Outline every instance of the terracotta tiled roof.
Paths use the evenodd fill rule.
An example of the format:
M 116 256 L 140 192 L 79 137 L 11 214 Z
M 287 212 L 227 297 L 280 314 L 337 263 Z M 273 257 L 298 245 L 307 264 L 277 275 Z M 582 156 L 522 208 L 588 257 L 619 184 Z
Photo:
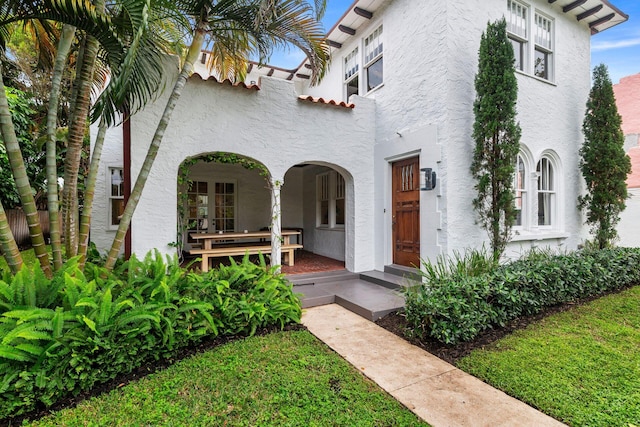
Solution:
M 212 81 L 221 85 L 225 85 L 233 87 L 238 87 L 251 90 L 260 90 L 260 87 L 256 84 L 251 84 L 247 85 L 246 83 L 242 82 L 232 82 L 231 80 L 227 79 L 220 81 L 214 76 L 210 76 L 207 78 L 203 78 L 199 73 L 195 73 L 190 77 L 193 78 L 196 76 L 205 81 Z
M 313 97 L 309 95 L 300 95 L 298 98 L 299 100 L 322 104 L 333 105 L 346 108 L 353 109 L 356 105 L 352 103 L 346 103 L 342 101 L 328 100 L 321 98 Z

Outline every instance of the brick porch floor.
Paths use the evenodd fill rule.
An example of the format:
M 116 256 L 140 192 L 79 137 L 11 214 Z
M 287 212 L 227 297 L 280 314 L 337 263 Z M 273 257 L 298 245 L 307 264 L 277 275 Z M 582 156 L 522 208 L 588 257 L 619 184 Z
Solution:
M 282 266 L 282 272 L 287 275 L 293 275 L 307 273 L 323 272 L 341 270 L 345 269 L 344 262 L 312 253 L 304 250 L 297 250 L 295 253 L 295 266 Z M 215 267 L 221 264 L 229 265 L 228 257 L 215 258 L 212 265 Z M 252 262 L 258 262 L 258 256 L 251 256 Z M 242 256 L 232 257 L 238 262 L 242 260 Z M 199 262 L 193 265 L 199 268 Z M 185 263 L 189 261 L 188 258 Z

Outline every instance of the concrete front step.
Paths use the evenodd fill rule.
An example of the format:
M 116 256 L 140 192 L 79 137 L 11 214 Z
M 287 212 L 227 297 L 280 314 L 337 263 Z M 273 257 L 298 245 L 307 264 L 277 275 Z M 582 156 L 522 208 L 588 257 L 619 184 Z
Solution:
M 294 291 L 303 295 L 302 300 L 302 307 L 307 308 L 336 303 L 369 320 L 376 320 L 391 312 L 404 309 L 403 290 L 418 283 L 419 278 L 414 269 L 398 266 L 385 272 L 375 271 L 370 271 L 357 274 L 344 270 L 286 276 L 288 280 L 294 284 Z
M 384 266 L 384 272 L 387 273 L 402 277 L 419 282 L 421 283 L 422 277 L 418 269 L 410 267 L 400 265 L 396 264 L 392 264 Z
M 294 292 L 303 294 L 302 307 L 307 308 L 334 303 L 334 302 L 367 319 L 374 321 L 393 311 L 402 310 L 404 306 L 404 299 L 400 292 L 364 280 L 356 279 L 330 283 L 326 283 L 315 285 L 306 285 L 294 286 Z
M 405 289 L 412 286 L 416 286 L 417 282 L 409 278 L 407 278 L 394 274 L 374 270 L 371 271 L 360 273 L 360 279 L 391 289 L 397 290 L 400 289 Z
M 338 270 L 334 271 L 310 273 L 291 275 L 287 275 L 286 277 L 290 282 L 296 286 L 305 285 L 310 285 L 335 282 L 358 278 L 358 274 L 350 272 L 346 270 Z

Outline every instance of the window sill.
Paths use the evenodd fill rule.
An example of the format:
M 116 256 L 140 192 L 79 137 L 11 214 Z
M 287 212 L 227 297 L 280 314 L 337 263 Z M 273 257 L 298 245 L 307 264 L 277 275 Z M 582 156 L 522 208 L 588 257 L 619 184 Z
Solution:
M 379 90 L 383 87 L 384 87 L 384 82 L 369 91 L 364 95 L 366 97 L 373 94 Z
M 540 230 L 536 232 L 528 231 L 523 231 L 515 230 L 515 234 L 510 241 L 512 242 L 529 241 L 553 240 L 556 239 L 564 239 L 568 238 L 571 234 L 565 232 L 549 230 Z
M 534 75 L 518 69 L 515 70 L 516 73 L 526 77 L 531 78 L 540 82 L 556 87 L 559 86 L 555 82 L 538 77 Z

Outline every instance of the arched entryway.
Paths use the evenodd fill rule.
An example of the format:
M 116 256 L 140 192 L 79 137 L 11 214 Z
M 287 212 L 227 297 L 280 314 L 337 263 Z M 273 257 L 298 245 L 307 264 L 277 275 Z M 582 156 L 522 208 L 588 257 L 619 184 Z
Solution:
M 271 192 L 269 186 L 269 173 L 266 167 L 257 160 L 231 153 L 217 152 L 204 154 L 186 159 L 179 168 L 177 210 L 178 208 L 177 242 L 181 249 L 188 251 L 199 246 L 200 242 L 191 236 L 195 233 L 229 233 L 269 229 L 271 224 Z
M 281 193 L 282 207 L 282 228 L 295 227 L 303 229 L 304 251 L 329 260 L 317 260 L 317 270 L 322 270 L 322 262 L 326 263 L 330 269 L 335 269 L 337 265 L 344 266 L 348 269 L 353 262 L 353 181 L 351 174 L 339 166 L 322 162 L 314 162 L 310 161 L 293 166 L 286 172 Z

